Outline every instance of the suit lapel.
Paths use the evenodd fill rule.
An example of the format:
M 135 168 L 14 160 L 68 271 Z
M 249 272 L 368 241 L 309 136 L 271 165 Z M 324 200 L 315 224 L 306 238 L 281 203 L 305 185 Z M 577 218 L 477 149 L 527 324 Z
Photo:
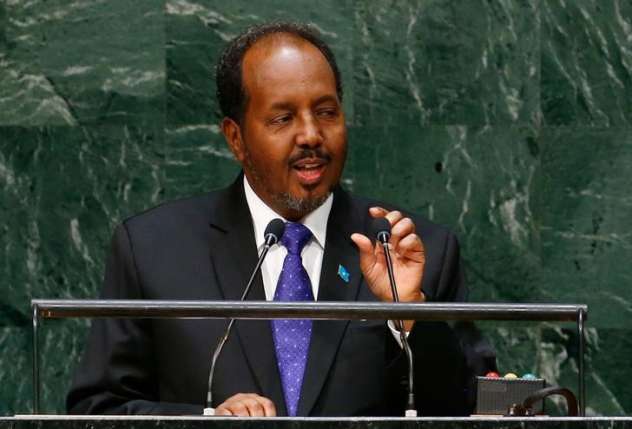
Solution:
M 217 207 L 212 213 L 211 226 L 219 236 L 211 247 L 211 256 L 220 289 L 225 300 L 239 300 L 247 283 L 250 272 L 255 266 L 258 256 L 251 217 L 245 198 L 241 177 L 219 196 Z M 277 407 L 277 411 L 282 415 L 286 413 L 269 321 L 249 320 L 238 320 L 235 324 L 234 329 L 249 366 L 262 395 L 271 399 Z M 256 277 L 247 300 L 266 300 L 261 274 Z
M 351 200 L 347 193 L 339 189 L 335 193 L 332 209 L 328 220 L 326 241 L 317 301 L 353 301 L 357 299 L 359 285 L 362 277 L 359 267 L 358 253 L 354 243 L 350 240 L 350 235 L 354 232 L 362 231 L 361 216 L 354 212 Z M 306 416 L 311 412 L 324 385 L 327 375 L 332 364 L 349 321 L 313 321 L 312 335 L 301 395 L 298 407 L 298 415 Z M 349 272 L 349 282 L 345 281 L 338 273 L 340 265 Z
M 244 195 L 241 178 L 227 188 L 219 198 L 211 216 L 211 226 L 218 235 L 211 248 L 211 255 L 220 290 L 226 300 L 239 300 L 247 282 L 251 267 L 255 266 L 258 257 L 251 218 Z M 328 221 L 327 234 L 319 287 L 318 301 L 356 301 L 362 277 L 359 267 L 357 248 L 350 239 L 351 233 L 364 230 L 362 222 L 366 214 L 355 213 L 350 196 L 338 188 L 334 196 L 334 201 Z M 269 398 L 275 403 L 279 415 L 287 415 L 269 321 L 244 321 L 235 323 L 235 332 L 261 394 Z M 311 341 L 298 410 L 298 415 L 309 415 L 314 406 L 323 387 L 349 321 L 314 321 Z M 265 300 L 262 277 L 258 275 L 247 300 Z M 337 274 L 341 265 L 349 274 L 349 282 Z

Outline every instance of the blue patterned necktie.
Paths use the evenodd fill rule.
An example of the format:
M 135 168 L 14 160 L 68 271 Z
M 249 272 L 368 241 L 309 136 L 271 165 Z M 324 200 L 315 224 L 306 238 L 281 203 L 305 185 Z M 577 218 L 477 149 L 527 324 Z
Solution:
M 288 415 L 292 417 L 296 415 L 303 379 L 312 330 L 312 320 L 273 320 L 272 324 L 275 349 Z M 310 230 L 301 223 L 288 222 L 280 242 L 288 249 L 277 285 L 274 298 L 275 301 L 314 301 L 310 280 L 302 262 L 301 251 L 312 235 Z

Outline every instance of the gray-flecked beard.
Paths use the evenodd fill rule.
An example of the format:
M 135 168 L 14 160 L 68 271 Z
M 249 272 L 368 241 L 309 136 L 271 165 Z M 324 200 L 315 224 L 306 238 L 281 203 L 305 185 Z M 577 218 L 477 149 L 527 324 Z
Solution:
M 277 205 L 286 209 L 301 214 L 302 217 L 313 211 L 322 205 L 328 198 L 332 191 L 332 189 L 323 196 L 310 198 L 297 198 L 288 193 L 281 193 L 273 194 L 268 188 L 266 182 L 254 166 L 250 158 L 250 154 L 246 150 L 244 161 L 244 168 L 247 168 L 251 174 L 254 181 L 263 188 L 267 190 L 270 195 L 272 195 Z
M 331 191 L 321 197 L 305 198 L 298 198 L 286 193 L 274 195 L 276 202 L 281 206 L 289 210 L 305 215 L 315 210 L 324 203 L 331 193 Z

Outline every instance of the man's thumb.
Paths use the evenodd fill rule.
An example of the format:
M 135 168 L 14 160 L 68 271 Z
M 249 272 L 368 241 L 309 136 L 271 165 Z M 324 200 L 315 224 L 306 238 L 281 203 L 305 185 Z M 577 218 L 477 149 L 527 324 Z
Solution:
M 355 233 L 351 235 L 351 239 L 356 245 L 359 251 L 360 261 L 360 266 L 363 272 L 372 267 L 375 262 L 375 257 L 373 244 L 369 238 L 362 234 Z

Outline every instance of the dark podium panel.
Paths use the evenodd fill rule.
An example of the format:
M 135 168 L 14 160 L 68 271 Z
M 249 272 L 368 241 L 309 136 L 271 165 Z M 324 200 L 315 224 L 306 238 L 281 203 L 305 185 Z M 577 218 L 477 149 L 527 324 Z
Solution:
M 290 318 L 295 319 L 330 320 L 417 320 L 440 321 L 453 320 L 470 321 L 483 320 L 576 322 L 579 341 L 578 348 L 578 382 L 579 416 L 585 415 L 584 351 L 585 347 L 584 331 L 588 307 L 581 304 L 541 304 L 475 303 L 393 303 L 371 302 L 309 302 L 227 301 L 174 301 L 152 300 L 41 300 L 33 299 L 32 303 L 33 343 L 33 411 L 37 416 L 42 412 L 40 405 L 40 381 L 39 372 L 40 362 L 38 332 L 43 319 L 59 319 L 79 317 L 100 318 L 216 318 L 253 319 L 266 320 Z
M 595 429 L 632 429 L 632 417 L 565 418 L 532 417 L 528 418 L 399 418 L 270 418 L 262 419 L 248 418 L 190 417 L 120 417 L 86 416 L 82 417 L 66 416 L 20 416 L 16 417 L 0 419 L 0 429 L 214 429 L 377 429 L 410 429 L 414 428 L 433 429 Z

